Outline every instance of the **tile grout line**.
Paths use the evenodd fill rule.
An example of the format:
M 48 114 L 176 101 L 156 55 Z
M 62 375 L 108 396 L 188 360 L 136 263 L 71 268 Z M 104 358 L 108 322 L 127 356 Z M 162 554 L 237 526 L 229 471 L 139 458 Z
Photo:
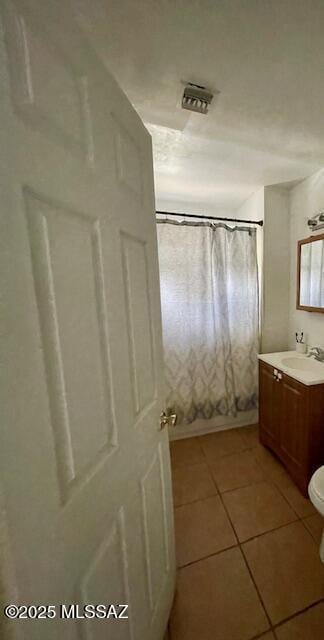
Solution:
M 227 490 L 221 493 L 212 472 L 211 465 L 207 457 L 203 448 L 197 443 L 200 451 L 203 455 L 206 464 L 216 490 L 216 495 L 203 498 L 219 497 L 226 514 L 230 523 L 237 542 L 236 544 L 199 559 L 178 567 L 177 572 L 187 567 L 214 556 L 235 548 L 239 547 L 245 564 L 263 609 L 270 628 L 261 634 L 252 637 L 248 640 L 261 640 L 267 633 L 272 632 L 275 638 L 277 639 L 276 629 L 292 619 L 301 615 L 324 601 L 324 597 L 275 624 L 272 623 L 246 558 L 243 550 L 242 545 L 253 540 L 297 522 L 301 522 L 305 530 L 307 531 L 314 542 L 315 540 L 303 521 L 303 519 L 311 516 L 300 516 L 292 506 L 280 489 L 275 483 L 270 476 L 269 482 L 278 492 L 283 498 L 295 515 L 296 519 L 290 522 L 247 539 L 241 543 L 239 539 L 232 521 L 222 496 L 223 493 L 227 493 L 236 489 Z M 203 499 L 199 499 L 182 505 L 178 505 L 178 508 L 187 504 L 192 504 Z M 224 458 L 241 452 L 234 452 L 220 457 Z M 242 451 L 252 451 L 255 447 L 244 448 Z M 238 489 L 262 482 L 253 482 L 243 487 L 238 487 Z M 259 461 L 255 460 L 258 467 L 263 471 Z M 194 436 L 197 440 L 202 436 Z M 265 477 L 264 481 L 268 481 Z
M 294 507 L 289 501 L 285 494 L 283 489 L 279 486 L 278 486 L 273 478 L 273 474 L 270 472 L 268 478 L 267 476 L 267 481 L 273 485 L 274 487 L 280 494 L 284 499 L 290 508 L 296 515 L 299 520 L 303 520 L 303 518 L 311 517 L 311 516 L 316 514 L 312 514 L 301 516 Z M 276 455 L 271 452 L 271 454 L 275 460 L 282 467 L 282 471 L 288 473 L 282 462 L 276 457 Z M 263 471 L 260 462 L 255 457 L 254 460 L 260 468 L 263 473 Z M 265 447 L 259 440 L 258 444 L 262 446 L 268 451 L 267 447 Z M 258 447 L 256 446 L 251 448 L 251 452 L 252 450 Z M 293 483 L 297 490 L 299 490 L 297 486 Z
M 231 525 L 234 535 L 236 539 L 237 543 L 234 548 L 238 547 L 240 549 L 241 555 L 246 566 L 251 579 L 264 612 L 266 619 L 272 631 L 273 629 L 270 618 L 265 607 L 263 600 L 256 585 L 249 566 L 248 565 L 239 540 L 236 531 L 225 504 L 215 479 L 212 473 L 208 459 L 203 448 L 199 445 L 205 459 L 208 469 L 212 477 L 213 482 L 227 516 Z M 249 640 L 257 639 L 260 635 L 258 636 L 254 636 Z
M 237 536 L 238 542 L 238 546 L 249 574 L 256 591 L 265 614 L 267 620 L 270 626 L 271 630 L 273 630 L 273 629 L 270 617 L 267 611 L 265 604 L 261 595 L 258 588 L 251 570 L 244 553 L 241 542 L 239 540 Z M 233 527 L 234 527 L 228 511 L 223 500 L 222 499 L 222 503 L 229 519 Z
M 296 520 L 281 526 L 265 532 L 247 540 L 242 543 L 239 540 L 237 535 L 238 545 L 240 549 L 249 573 L 264 610 L 267 618 L 270 624 L 270 629 L 277 640 L 276 629 L 288 621 L 316 606 L 320 603 L 324 601 L 324 597 L 309 605 L 301 610 L 282 620 L 278 623 L 274 625 L 271 620 L 264 603 L 250 568 L 242 547 L 245 543 L 289 525 L 300 521 L 308 532 L 311 538 L 314 540 L 313 536 L 302 521 L 302 518 L 290 504 L 286 497 L 275 484 L 270 476 L 271 484 L 277 489 L 279 493 L 285 500 L 287 504 L 296 516 Z M 235 529 L 225 504 L 222 498 L 222 494 L 219 492 L 220 497 L 225 510 L 235 532 L 236 533 Z M 265 634 L 262 635 L 250 640 L 262 640 Z M 218 485 L 215 480 L 217 490 L 219 491 Z M 207 461 L 207 466 L 209 467 L 208 459 Z M 256 461 L 259 466 L 262 466 Z
M 308 532 L 315 544 L 317 544 L 317 542 L 312 534 L 304 522 L 307 517 L 311 517 L 317 514 L 312 514 L 305 516 L 299 515 L 297 511 L 292 505 L 289 501 L 281 488 L 277 485 L 273 479 L 270 473 L 268 481 L 278 492 L 292 511 L 293 511 L 296 516 L 296 520 L 292 521 L 286 524 L 291 524 L 294 522 L 300 522 L 303 526 Z M 288 525 L 283 525 L 277 529 L 281 528 L 283 527 Z M 260 463 L 256 460 L 257 464 Z M 283 468 L 284 472 L 286 470 Z M 274 528 L 272 531 L 276 530 Z M 261 464 L 260 467 L 261 469 Z M 260 534 L 263 535 L 265 534 Z
M 292 511 L 295 513 L 298 519 L 298 520 L 302 520 L 302 516 L 299 515 L 294 507 L 292 506 L 280 487 L 276 485 L 275 481 L 272 478 L 270 474 L 269 479 L 269 481 L 277 490 L 283 498 Z
M 301 610 L 289 616 L 288 616 L 279 622 L 275 624 L 274 629 L 277 629 L 295 618 L 298 617 L 306 612 L 322 603 L 324 603 L 324 595 L 323 597 L 317 600 L 309 605 L 305 607 Z
M 225 552 L 236 548 L 239 545 L 236 543 L 232 545 L 231 545 L 213 553 L 211 553 L 196 560 L 191 561 L 177 567 L 177 570 L 181 571 L 181 570 L 191 566 L 198 563 L 198 562 L 203 561 L 208 559 L 219 555 Z
M 300 518 L 300 522 L 302 523 L 304 527 L 307 531 L 313 540 L 316 546 L 319 547 L 320 543 L 321 542 L 318 542 L 313 534 L 308 528 L 304 521 L 304 519 L 306 519 L 309 517 L 314 517 L 312 516 L 306 516 L 306 518 Z M 316 515 L 315 513 L 314 515 Z
M 255 485 L 266 482 L 274 488 L 278 492 L 292 512 L 295 514 L 295 519 L 289 522 L 246 539 L 247 540 L 241 541 L 244 543 L 276 530 L 293 523 L 299 520 L 317 545 L 317 542 L 312 534 L 305 524 L 303 520 L 317 514 L 312 514 L 305 516 L 300 516 L 296 510 L 290 503 L 286 496 L 271 477 L 271 475 L 268 477 L 265 476 L 262 480 L 257 481 L 238 487 L 225 490 L 221 492 L 213 475 L 211 465 L 208 461 L 208 459 L 203 450 L 199 445 L 202 454 L 204 455 L 205 463 L 200 463 L 206 465 L 217 493 L 204 498 L 200 498 L 187 502 L 178 505 L 174 504 L 175 509 L 200 501 L 213 497 L 218 496 L 220 497 L 222 494 L 226 494 Z M 218 458 L 221 459 L 233 455 L 240 452 L 234 452 L 236 453 L 227 454 Z M 257 465 L 263 473 L 263 471 L 259 461 L 254 459 Z M 257 447 L 252 447 L 247 451 L 254 451 L 252 450 Z M 194 466 L 192 465 L 180 465 L 183 466 Z M 195 436 L 197 440 L 200 436 Z M 220 553 L 220 551 L 215 553 Z
M 228 513 L 227 509 L 224 504 L 223 500 L 221 500 L 223 506 L 232 528 L 236 539 L 237 540 L 236 544 L 225 547 L 205 556 L 203 556 L 195 560 L 193 560 L 177 567 L 179 570 L 211 557 L 216 556 L 224 552 L 247 543 L 255 540 L 268 534 L 281 529 L 292 524 L 299 522 L 298 517 L 294 520 L 289 522 L 267 530 L 241 541 L 239 541 L 238 537 Z M 195 501 L 194 503 L 188 503 L 180 506 L 187 506 L 187 504 L 195 504 L 195 502 L 202 502 L 209 499 L 217 497 L 221 498 L 221 494 L 217 494 L 217 495 Z M 175 510 L 181 508 L 179 507 L 175 507 Z
M 234 532 L 234 534 L 237 540 L 237 545 L 240 549 L 241 555 L 246 566 L 251 579 L 262 607 L 267 621 L 268 621 L 271 630 L 273 630 L 272 624 L 264 603 L 251 572 L 251 571 L 246 559 L 233 523 L 221 494 L 219 494 L 224 509 L 230 522 Z M 219 490 L 215 480 L 214 480 L 217 490 Z M 207 466 L 209 467 L 208 459 L 207 461 Z
M 264 477 L 262 480 L 258 480 L 251 482 L 247 484 L 241 485 L 237 487 L 234 487 L 230 489 L 226 489 L 219 493 L 226 494 L 242 489 L 246 488 L 252 485 L 252 484 L 255 485 L 261 484 L 261 483 L 266 481 L 266 479 Z
M 190 505 L 194 504 L 203 500 L 207 500 L 219 496 L 219 495 L 218 491 L 217 493 L 207 496 L 203 498 L 198 498 L 194 500 L 188 501 L 190 502 L 185 502 L 181 504 L 177 504 L 177 506 L 174 502 L 174 507 L 175 509 L 179 509 L 188 505 Z

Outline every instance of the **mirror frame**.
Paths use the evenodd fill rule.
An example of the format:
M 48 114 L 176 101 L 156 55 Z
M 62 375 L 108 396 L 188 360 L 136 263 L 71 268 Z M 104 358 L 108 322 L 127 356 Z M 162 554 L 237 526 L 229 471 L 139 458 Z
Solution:
M 324 240 L 324 234 L 317 234 L 319 235 L 312 236 L 298 241 L 297 250 L 297 292 L 296 309 L 311 312 L 324 313 L 324 307 L 319 307 L 305 306 L 300 304 L 300 276 L 301 254 L 301 249 L 302 245 L 314 242 L 318 240 Z

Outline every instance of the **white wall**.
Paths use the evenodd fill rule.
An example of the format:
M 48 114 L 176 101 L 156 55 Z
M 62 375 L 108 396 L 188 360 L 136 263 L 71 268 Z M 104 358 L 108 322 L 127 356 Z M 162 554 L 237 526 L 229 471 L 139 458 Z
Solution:
M 263 301 L 261 351 L 264 353 L 287 350 L 288 346 L 288 329 L 290 276 L 289 239 L 289 192 L 279 187 L 264 187 L 264 227 L 263 250 Z
M 263 187 L 252 194 L 235 212 L 235 218 L 246 220 L 264 220 L 264 187 Z M 263 286 L 263 227 L 258 226 L 257 231 L 257 252 L 258 272 L 259 286 L 260 308 L 260 328 L 262 324 L 262 308 Z
M 306 340 L 310 346 L 324 346 L 324 314 L 302 311 L 296 309 L 297 264 L 297 241 L 304 238 L 308 237 L 310 233 L 307 223 L 307 219 L 324 209 L 324 169 L 322 169 L 296 186 L 290 193 L 290 285 L 289 308 L 289 347 L 294 349 L 295 343 L 295 332 L 303 329 L 306 336 Z M 322 229 L 319 233 L 323 233 Z
M 290 242 L 289 235 L 289 191 L 280 185 L 260 189 L 249 197 L 245 202 L 236 212 L 237 217 L 244 219 L 264 220 L 264 227 L 258 229 L 257 236 L 258 265 L 259 269 L 260 306 L 261 341 L 260 351 L 264 353 L 284 350 L 288 348 L 289 285 L 290 270 L 289 249 Z
M 242 218 L 242 219 L 259 220 L 264 218 L 264 186 L 251 195 L 235 212 L 235 217 Z
M 296 310 L 297 241 L 309 236 L 310 232 L 307 223 L 308 218 L 324 209 L 324 168 L 313 175 L 305 179 L 290 190 L 279 185 L 261 189 L 248 198 L 244 204 L 236 211 L 236 215 L 241 218 L 260 219 L 264 217 L 264 227 L 258 233 L 259 266 L 262 262 L 262 240 L 263 244 L 261 344 L 261 352 L 280 351 L 295 347 L 295 331 L 304 330 L 309 346 L 319 345 L 324 347 L 324 314 L 313 313 Z
M 156 210 L 162 211 L 190 213 L 195 214 L 200 214 L 208 216 L 234 217 L 235 213 L 233 210 L 221 209 L 216 206 L 214 208 L 212 205 L 197 201 L 194 202 L 182 200 L 177 200 L 169 198 L 162 198 L 156 197 Z

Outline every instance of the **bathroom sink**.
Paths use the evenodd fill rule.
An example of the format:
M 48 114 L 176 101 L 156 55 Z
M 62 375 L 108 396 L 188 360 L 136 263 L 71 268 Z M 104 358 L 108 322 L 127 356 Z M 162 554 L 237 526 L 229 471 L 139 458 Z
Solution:
M 312 357 L 310 358 L 303 354 L 297 354 L 296 351 L 287 351 L 285 352 L 279 352 L 264 354 L 259 354 L 258 358 L 266 363 L 275 370 L 285 374 L 306 385 L 324 384 L 324 363 L 317 361 Z
M 282 359 L 282 365 L 286 367 L 301 371 L 318 372 L 323 366 L 324 371 L 324 364 L 312 359 L 305 357 L 306 358 L 298 357 L 288 357 Z

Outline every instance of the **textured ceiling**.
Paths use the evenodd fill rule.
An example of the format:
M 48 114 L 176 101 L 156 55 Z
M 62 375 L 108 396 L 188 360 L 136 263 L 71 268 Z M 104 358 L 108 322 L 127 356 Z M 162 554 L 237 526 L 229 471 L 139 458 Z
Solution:
M 235 208 L 260 186 L 297 180 L 309 175 L 324 164 L 324 85 L 323 74 L 324 52 L 324 0 L 97 0 L 74 0 L 85 29 L 93 44 L 128 96 L 150 130 L 153 140 L 156 192 L 158 201 L 166 200 L 227 210 Z M 206 116 L 182 110 L 180 104 L 184 81 L 197 82 L 220 92 Z

